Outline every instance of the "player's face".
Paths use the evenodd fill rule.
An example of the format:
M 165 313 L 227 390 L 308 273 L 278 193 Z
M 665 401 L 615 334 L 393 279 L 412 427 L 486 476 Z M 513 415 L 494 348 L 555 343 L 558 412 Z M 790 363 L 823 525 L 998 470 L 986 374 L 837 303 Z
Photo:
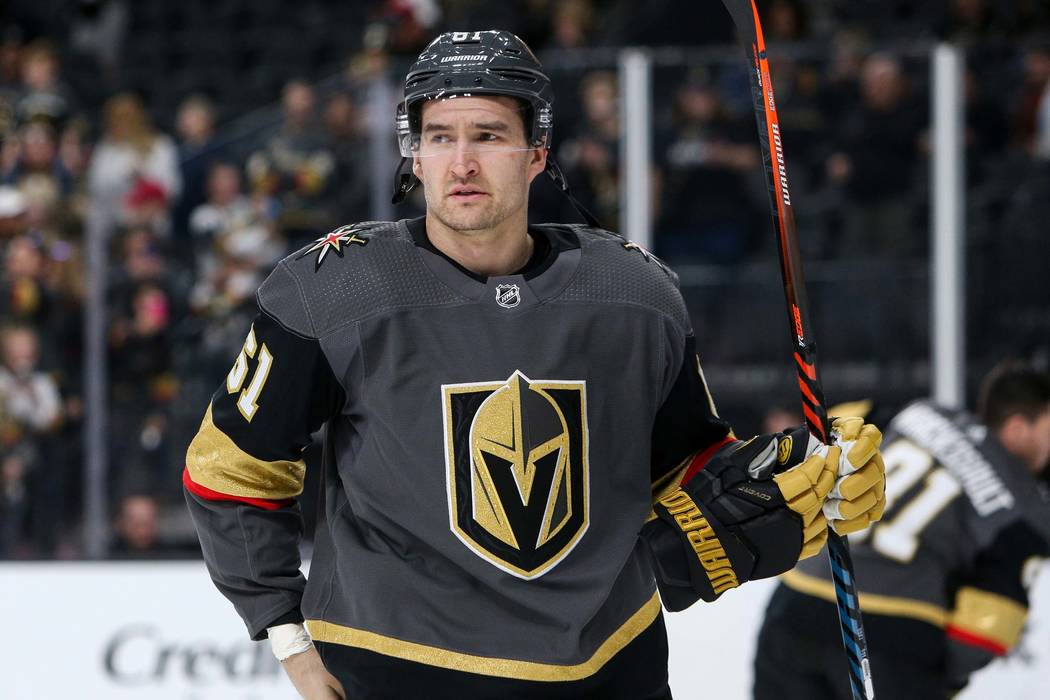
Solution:
M 493 230 L 513 215 L 526 212 L 529 184 L 545 168 L 546 149 L 528 147 L 520 105 L 516 100 L 505 97 L 458 97 L 425 103 L 421 113 L 422 131 L 418 153 L 414 160 L 414 173 L 423 182 L 428 211 L 448 227 L 459 232 Z

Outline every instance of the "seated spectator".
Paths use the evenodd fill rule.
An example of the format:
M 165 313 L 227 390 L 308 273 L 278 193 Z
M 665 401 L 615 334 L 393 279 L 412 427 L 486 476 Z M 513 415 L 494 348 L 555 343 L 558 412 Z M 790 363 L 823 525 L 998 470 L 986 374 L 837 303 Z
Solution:
M 18 155 L 9 162 L 5 163 L 2 178 L 3 183 L 15 186 L 25 195 L 28 207 L 28 223 L 31 228 L 45 230 L 49 234 L 54 235 L 54 228 L 65 224 L 71 212 L 67 209 L 66 199 L 73 189 L 73 177 L 58 157 L 55 132 L 46 122 L 36 121 L 28 124 L 21 129 L 16 138 L 11 139 Z
M 759 153 L 755 143 L 753 127 L 743 120 L 731 118 L 717 89 L 706 81 L 695 79 L 681 88 L 677 97 L 673 129 L 657 141 L 657 159 L 663 170 L 663 184 L 660 196 L 660 216 L 655 245 L 658 253 L 676 260 L 690 259 L 710 263 L 733 263 L 741 261 L 748 252 L 754 240 L 758 208 L 748 194 L 748 177 L 760 166 Z
M 619 183 L 619 156 L 620 122 L 616 75 L 610 72 L 601 71 L 588 74 L 583 80 L 581 90 L 584 117 L 573 133 L 558 149 L 559 160 L 572 187 L 574 194 L 596 217 L 603 225 L 615 229 L 618 223 L 620 202 Z
M 162 537 L 160 525 L 160 508 L 157 498 L 147 489 L 133 491 L 121 499 L 114 531 L 114 540 L 110 548 L 110 558 L 126 560 L 155 559 L 200 558 L 199 546 L 195 542 L 180 543 L 169 541 Z
M 371 178 L 367 167 L 369 143 L 363 113 L 349 93 L 341 92 L 329 99 L 324 109 L 324 121 L 327 137 L 334 160 L 333 184 L 329 193 L 330 209 L 339 223 L 350 223 L 370 218 L 371 204 Z
M 178 168 L 176 149 L 171 139 L 155 130 L 139 98 L 131 93 L 123 93 L 109 99 L 104 108 L 104 132 L 102 140 L 96 147 L 89 167 L 88 180 L 90 196 L 101 206 L 121 213 L 126 198 L 142 180 L 163 190 L 165 199 L 170 202 L 178 197 L 181 191 L 181 179 Z
M 61 82 L 58 57 L 53 47 L 47 41 L 38 41 L 26 47 L 22 55 L 21 73 L 22 85 L 16 105 L 16 115 L 21 123 L 37 120 L 45 121 L 55 129 L 61 129 L 74 110 L 75 102 L 71 89 Z
M 47 329 L 51 321 L 54 302 L 53 295 L 45 281 L 47 260 L 43 250 L 43 243 L 38 236 L 27 233 L 13 238 L 7 245 L 4 260 L 4 267 L 0 275 L 0 317 L 29 325 L 38 329 Z
M 10 241 L 25 233 L 28 227 L 27 220 L 28 205 L 24 194 L 15 187 L 0 184 L 0 254 L 5 250 Z
M 178 154 L 183 190 L 174 210 L 174 231 L 176 238 L 183 240 L 187 233 L 190 215 L 194 209 L 205 202 L 207 195 L 205 184 L 212 166 L 224 158 L 224 151 L 216 138 L 215 129 L 215 108 L 211 101 L 202 95 L 192 95 L 180 104 L 176 118 L 176 130 L 178 137 Z
M 190 309 L 203 324 L 200 341 L 195 348 L 198 360 L 197 366 L 205 376 L 218 376 L 228 370 L 229 358 L 242 345 L 244 334 L 255 312 L 254 294 L 259 285 L 286 251 L 285 241 L 268 218 L 262 199 L 250 200 L 242 193 L 239 169 L 228 163 L 217 163 L 211 170 L 208 183 L 209 201 L 197 208 L 190 217 L 196 263 L 196 279 L 189 296 Z
M 165 289 L 158 284 L 146 282 L 137 286 L 115 316 L 109 334 L 111 409 L 111 455 L 114 464 L 121 464 L 121 474 L 115 486 L 120 487 L 129 480 L 170 488 L 170 492 L 175 492 L 178 483 L 171 475 L 177 472 L 168 465 L 170 432 L 168 413 L 178 391 L 178 381 L 172 370 L 172 353 L 171 302 Z
M 858 257 L 879 256 L 898 258 L 914 255 L 922 250 L 914 220 L 914 181 L 920 154 L 920 138 L 926 126 L 926 109 L 911 99 L 909 87 L 899 59 L 889 54 L 874 54 L 865 61 L 860 77 L 861 101 L 838 121 L 840 131 L 835 137 L 836 150 L 827 160 L 826 168 L 829 183 L 840 188 L 844 196 L 843 221 L 835 246 L 840 254 Z
M 278 132 L 267 141 L 263 148 L 250 156 L 247 165 L 247 171 L 253 191 L 275 199 L 280 211 L 278 223 L 296 247 L 317 237 L 319 231 L 329 230 L 336 225 L 333 215 L 324 208 L 330 187 L 335 163 L 327 139 L 316 118 L 314 89 L 302 80 L 293 80 L 285 86 L 282 98 L 283 120 Z
M 59 427 L 62 416 L 62 405 L 58 389 L 50 375 L 37 369 L 39 358 L 39 339 L 32 327 L 11 325 L 0 330 L 0 513 L 0 558 L 13 555 L 31 515 L 34 524 L 30 540 L 47 553 L 53 550 L 62 510 L 60 499 L 62 475 L 54 472 L 48 436 Z
M 547 48 L 571 49 L 585 47 L 591 43 L 591 34 L 594 23 L 594 9 L 590 0 L 568 0 L 555 3 L 552 10 L 550 8 L 551 40 Z

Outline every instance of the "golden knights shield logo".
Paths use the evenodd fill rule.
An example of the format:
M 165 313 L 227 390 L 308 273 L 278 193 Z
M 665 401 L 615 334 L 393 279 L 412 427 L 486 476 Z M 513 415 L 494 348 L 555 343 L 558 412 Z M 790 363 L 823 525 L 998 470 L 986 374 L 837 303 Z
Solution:
M 450 524 L 455 535 L 471 550 L 500 569 L 526 580 L 541 576 L 556 565 L 576 546 L 588 527 L 589 509 L 585 381 L 533 380 L 516 371 L 504 382 L 442 385 Z

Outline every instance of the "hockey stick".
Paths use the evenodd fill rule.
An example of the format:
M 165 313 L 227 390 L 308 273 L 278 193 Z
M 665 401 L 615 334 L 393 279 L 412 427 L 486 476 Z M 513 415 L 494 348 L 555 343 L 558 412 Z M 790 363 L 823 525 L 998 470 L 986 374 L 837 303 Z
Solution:
M 829 425 L 825 401 L 816 370 L 816 345 L 809 331 L 809 315 L 794 218 L 784 161 L 783 144 L 761 26 L 755 0 L 722 0 L 744 41 L 751 69 L 750 79 L 760 142 L 771 203 L 772 218 L 779 245 L 778 250 L 787 308 L 803 412 L 810 432 L 825 443 L 829 443 Z M 848 663 L 850 684 L 854 700 L 874 700 L 874 691 L 868 658 L 869 654 L 863 626 L 847 540 L 831 530 L 828 542 L 828 553 L 835 586 L 840 625 Z

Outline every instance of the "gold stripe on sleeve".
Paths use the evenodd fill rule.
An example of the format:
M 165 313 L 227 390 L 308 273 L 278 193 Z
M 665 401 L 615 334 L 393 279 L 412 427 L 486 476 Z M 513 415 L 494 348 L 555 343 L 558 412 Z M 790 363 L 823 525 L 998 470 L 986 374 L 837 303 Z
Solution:
M 956 597 L 956 605 L 949 621 L 952 626 L 998 643 L 1008 649 L 1012 648 L 1017 642 L 1023 629 L 1027 612 L 1023 605 L 1007 597 L 970 587 L 962 587 Z
M 186 464 L 190 476 L 195 483 L 217 492 L 233 496 L 269 499 L 285 499 L 297 496 L 302 492 L 305 471 L 305 461 L 265 461 L 249 455 L 236 445 L 233 440 L 214 424 L 210 403 L 200 428 L 188 448 Z
M 472 655 L 406 641 L 367 631 L 319 620 L 308 620 L 306 624 L 314 640 L 361 648 L 392 657 L 458 671 L 512 679 L 550 682 L 573 681 L 591 676 L 654 622 L 660 611 L 659 597 L 655 592 L 652 597 L 602 644 L 588 660 L 572 665 L 563 665 Z
M 912 618 L 944 629 L 948 620 L 948 612 L 943 608 L 934 604 L 912 599 L 866 593 L 859 593 L 859 601 L 862 612 Z M 837 601 L 833 584 L 829 581 L 792 570 L 783 575 L 781 579 L 785 585 L 799 592 L 833 602 Z

